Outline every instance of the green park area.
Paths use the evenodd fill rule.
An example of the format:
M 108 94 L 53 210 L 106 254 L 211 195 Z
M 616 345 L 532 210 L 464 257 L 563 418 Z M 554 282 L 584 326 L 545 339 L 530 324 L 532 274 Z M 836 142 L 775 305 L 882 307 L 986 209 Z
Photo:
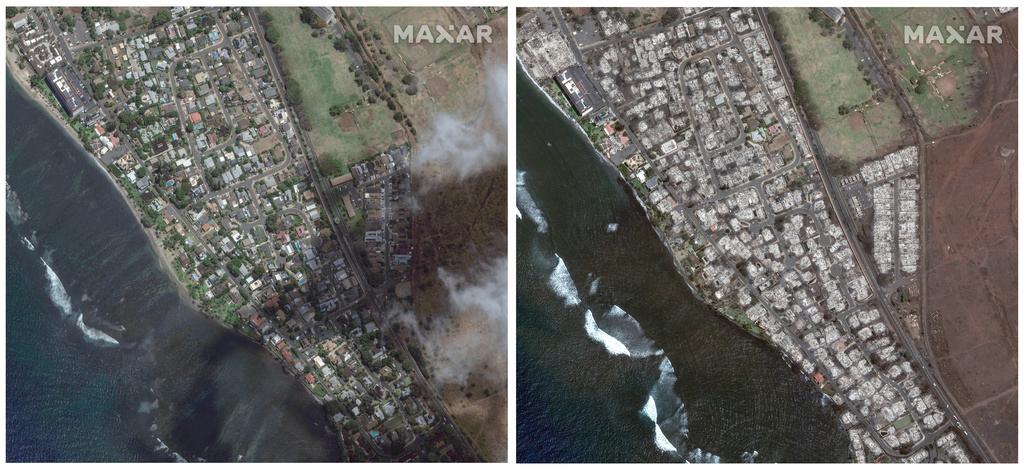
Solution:
M 793 76 L 797 100 L 804 108 L 812 125 L 818 132 L 822 144 L 831 158 L 844 161 L 842 167 L 849 169 L 852 163 L 877 156 L 885 149 L 900 140 L 904 128 L 901 122 L 901 113 L 894 102 L 877 94 L 859 67 L 859 61 L 841 27 L 830 24 L 831 20 L 815 15 L 820 11 L 807 8 L 780 8 L 771 10 L 770 17 L 781 43 Z
M 391 113 L 383 101 L 370 102 L 362 91 L 351 68 L 352 64 L 348 55 L 334 47 L 334 40 L 339 31 L 334 25 L 320 30 L 319 37 L 313 37 L 314 29 L 300 20 L 300 8 L 266 8 L 261 10 L 271 19 L 266 32 L 269 40 L 273 42 L 286 73 L 286 91 L 289 101 L 301 108 L 304 115 L 298 120 L 308 133 L 324 174 L 330 177 L 349 173 L 349 166 L 388 147 L 392 142 L 394 132 L 398 130 Z

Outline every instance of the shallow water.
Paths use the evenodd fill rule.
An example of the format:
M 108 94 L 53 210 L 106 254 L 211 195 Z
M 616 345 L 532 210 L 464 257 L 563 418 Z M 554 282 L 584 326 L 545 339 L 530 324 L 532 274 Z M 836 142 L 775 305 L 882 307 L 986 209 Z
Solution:
M 160 268 L 156 254 L 123 198 L 86 153 L 22 92 L 8 74 L 6 159 L 8 192 L 6 333 L 7 377 L 7 459 L 11 461 L 196 461 L 287 461 L 340 460 L 342 456 L 334 435 L 328 432 L 325 413 L 306 391 L 260 346 L 202 316 L 179 297 L 176 283 Z

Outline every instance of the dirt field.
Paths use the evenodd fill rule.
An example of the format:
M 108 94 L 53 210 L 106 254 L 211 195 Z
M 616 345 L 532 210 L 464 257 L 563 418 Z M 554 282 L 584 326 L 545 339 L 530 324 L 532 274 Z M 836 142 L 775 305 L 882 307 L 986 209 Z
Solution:
M 399 93 L 398 98 L 418 131 L 427 132 L 436 114 L 442 112 L 464 116 L 471 116 L 485 97 L 486 78 L 483 58 L 487 50 L 506 51 L 506 16 L 485 13 L 483 8 L 458 7 L 436 8 L 397 7 L 393 8 L 351 8 L 354 20 L 366 22 L 371 30 L 381 32 L 381 38 L 372 41 L 373 49 L 387 54 L 377 54 L 383 75 L 397 86 L 407 74 L 415 76 L 418 90 L 415 94 Z M 456 44 L 442 43 L 434 44 L 393 42 L 394 25 L 470 25 L 487 24 L 492 28 L 491 43 Z
M 414 216 L 414 234 L 416 249 L 413 259 L 413 298 L 418 319 L 422 325 L 449 323 L 456 327 L 449 332 L 431 332 L 431 336 L 443 342 L 467 335 L 482 335 L 479 325 L 471 321 L 461 321 L 468 316 L 454 310 L 445 301 L 446 291 L 436 268 L 441 267 L 452 273 L 469 273 L 483 261 L 506 255 L 506 219 L 507 187 L 506 166 L 501 166 L 456 184 L 439 187 L 420 197 L 420 210 Z M 443 399 L 454 417 L 489 460 L 503 461 L 506 453 L 507 381 L 489 380 L 484 376 L 470 371 L 466 385 L 448 383 L 441 388 Z M 507 368 L 507 359 L 503 358 L 506 364 L 494 365 L 487 364 L 487 368 Z
M 493 278 L 480 268 L 491 261 L 507 259 L 507 166 L 497 164 L 461 179 L 452 177 L 453 169 L 440 163 L 415 164 L 424 149 L 419 146 L 414 149 L 413 184 L 419 209 L 413 215 L 414 254 L 410 273 L 414 310 L 425 345 L 420 345 L 426 368 L 451 414 L 485 460 L 502 462 L 507 459 L 507 357 L 504 343 L 499 344 L 496 334 L 505 340 L 508 330 L 496 331 L 494 319 L 475 309 L 459 309 L 438 268 L 474 286 Z M 416 75 L 420 88 L 416 95 L 399 94 L 400 100 L 420 132 L 420 145 L 430 141 L 438 114 L 443 113 L 474 123 L 473 129 L 505 136 L 505 124 L 497 122 L 489 111 L 491 78 L 487 68 L 506 63 L 506 17 L 502 14 L 489 16 L 493 43 L 434 47 L 383 42 L 377 45 L 390 51 L 398 70 L 385 70 L 397 83 L 406 70 Z M 360 9 L 361 16 L 375 28 L 390 32 L 392 24 L 426 24 L 430 18 L 443 24 L 477 24 L 490 14 L 479 8 L 455 8 L 433 9 L 427 17 L 423 8 L 401 8 L 393 9 Z M 417 343 L 407 328 L 401 332 L 413 344 Z M 481 294 L 473 299 L 494 297 Z M 464 293 L 477 290 L 459 289 Z
M 925 287 L 924 299 L 926 340 L 934 364 L 969 422 L 998 461 L 1009 462 L 1017 461 L 1017 312 L 1017 81 L 1016 37 L 1014 25 L 1013 47 L 986 48 L 985 55 L 992 60 L 983 102 L 989 105 L 979 111 L 981 122 L 962 132 L 931 142 L 925 149 Z

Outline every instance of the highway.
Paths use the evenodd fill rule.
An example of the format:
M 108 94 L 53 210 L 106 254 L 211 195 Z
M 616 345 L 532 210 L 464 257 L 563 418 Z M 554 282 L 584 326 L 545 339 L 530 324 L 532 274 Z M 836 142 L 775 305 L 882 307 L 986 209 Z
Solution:
M 885 297 L 878 284 L 877 277 L 872 264 L 866 262 L 868 259 L 850 228 L 850 217 L 844 200 L 839 193 L 824 161 L 825 153 L 816 135 L 811 133 L 806 123 L 806 118 L 802 116 L 801 126 L 807 136 L 811 137 L 813 161 L 822 178 L 826 192 L 826 197 L 837 216 L 837 220 L 853 252 L 856 263 L 868 279 L 871 290 L 879 305 L 888 328 L 896 334 L 900 343 L 925 378 L 931 390 L 935 393 L 947 416 L 952 419 L 952 423 L 960 427 L 970 449 L 985 461 L 992 461 L 991 455 L 985 447 L 981 446 L 975 432 L 967 426 L 951 397 L 944 383 L 937 379 L 929 366 L 930 362 L 921 353 L 903 324 L 893 312 L 891 303 Z M 793 82 L 791 74 L 781 54 L 781 47 L 771 33 L 771 27 L 764 9 L 759 7 L 758 13 L 783 74 L 789 92 L 793 97 Z M 937 434 L 932 434 L 922 443 L 918 444 L 915 449 L 935 439 Z M 919 126 L 915 121 L 919 146 L 923 141 Z M 900 107 L 908 106 L 904 101 Z M 895 94 L 902 97 L 898 90 Z M 889 86 L 893 86 L 890 78 Z
M 430 381 L 423 375 L 419 365 L 411 354 L 402 339 L 391 330 L 390 323 L 385 321 L 382 317 L 384 310 L 372 287 L 367 281 L 364 269 L 355 254 L 345 232 L 340 230 L 332 209 L 332 202 L 326 198 L 325 188 L 331 188 L 319 172 L 314 151 L 307 134 L 299 127 L 295 127 L 295 131 L 301 140 L 301 146 L 319 199 L 324 203 L 326 217 L 342 247 L 346 257 L 350 261 L 364 295 L 372 307 L 370 311 L 385 337 L 398 346 L 405 358 L 408 358 L 415 367 L 412 373 L 416 380 L 427 393 L 435 411 L 440 413 L 440 423 L 435 426 L 449 425 L 451 430 L 457 431 L 456 438 L 464 450 L 472 450 L 479 460 L 479 452 L 468 439 L 451 416 L 449 411 Z M 265 34 L 260 23 L 258 9 L 250 7 L 247 11 L 260 44 L 268 57 L 273 79 L 281 92 L 285 90 L 278 60 L 275 53 L 265 39 Z M 298 116 L 289 104 L 285 102 L 291 117 Z

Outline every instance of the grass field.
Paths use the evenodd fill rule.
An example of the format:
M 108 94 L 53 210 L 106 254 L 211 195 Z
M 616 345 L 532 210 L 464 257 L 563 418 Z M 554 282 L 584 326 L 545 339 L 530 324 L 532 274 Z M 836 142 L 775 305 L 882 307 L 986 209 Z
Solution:
M 775 10 L 778 15 L 780 29 L 795 78 L 802 81 L 808 92 L 809 105 L 820 120 L 819 133 L 823 146 L 830 156 L 855 161 L 878 156 L 881 151 L 901 138 L 903 128 L 900 121 L 901 116 L 898 108 L 890 99 L 875 103 L 872 89 L 864 79 L 864 74 L 857 68 L 859 62 L 854 52 L 843 47 L 842 33 L 822 37 L 822 28 L 808 17 L 808 8 L 780 8 Z M 840 105 L 856 109 L 845 115 L 839 113 Z
M 366 103 L 352 73 L 347 70 L 351 62 L 344 53 L 335 50 L 326 33 L 318 39 L 311 36 L 311 28 L 299 19 L 300 8 L 266 8 L 276 29 L 280 32 L 281 55 L 291 77 L 297 81 L 301 89 L 302 105 L 313 129 L 308 132 L 323 169 L 333 168 L 330 176 L 348 174 L 348 166 L 385 149 L 393 140 L 393 133 L 399 129 L 392 117 L 392 113 L 382 101 L 372 104 Z M 345 132 L 341 126 L 341 116 L 334 117 L 328 112 L 335 104 L 349 111 L 355 122 L 355 128 Z
M 394 42 L 394 26 L 413 25 L 416 32 L 420 25 L 461 25 L 466 23 L 449 8 L 427 8 L 407 7 L 349 9 L 356 11 L 352 21 L 365 21 L 368 30 L 379 32 L 382 39 L 377 43 L 392 59 L 380 68 L 389 81 L 398 85 L 405 74 L 411 74 L 417 78 L 418 90 L 414 96 L 400 91 L 398 98 L 418 129 L 423 130 L 438 112 L 476 111 L 482 102 L 483 94 L 481 82 L 483 78 L 479 60 L 473 53 L 472 46 L 466 43 L 457 44 L 443 43 L 439 44 Z
M 967 124 L 975 118 L 976 112 L 973 102 L 980 64 L 974 50 L 975 46 L 966 44 L 927 44 L 912 42 L 907 45 L 904 41 L 904 26 L 922 25 L 926 34 L 932 25 L 964 25 L 969 27 L 973 23 L 961 8 L 869 8 L 869 12 L 874 21 L 869 24 L 877 41 L 884 40 L 887 47 L 882 47 L 899 62 L 898 81 L 905 90 L 928 133 L 934 135 L 953 127 Z M 920 80 L 924 81 L 924 87 L 916 87 Z

